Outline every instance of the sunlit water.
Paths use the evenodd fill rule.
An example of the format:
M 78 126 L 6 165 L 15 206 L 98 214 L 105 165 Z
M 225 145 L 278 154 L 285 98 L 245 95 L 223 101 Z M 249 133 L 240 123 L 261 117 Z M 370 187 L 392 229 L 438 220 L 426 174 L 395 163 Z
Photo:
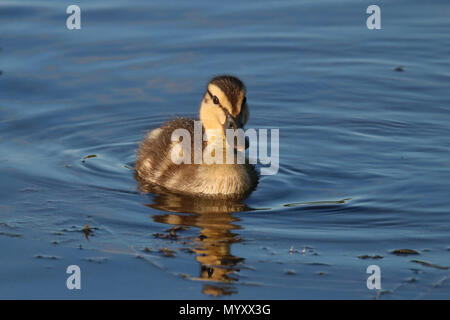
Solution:
M 66 3 L 54 1 L 4 1 L 0 8 L 0 251 L 0 298 L 204 298 L 216 296 L 236 298 L 389 298 L 450 298 L 449 276 L 450 140 L 450 4 L 446 1 L 381 1 L 382 30 L 368 30 L 365 23 L 368 1 L 259 1 L 248 5 L 236 0 L 214 5 L 211 1 L 96 1 L 77 1 L 82 11 L 82 30 L 66 30 Z M 178 115 L 195 117 L 206 82 L 211 76 L 227 72 L 239 76 L 247 84 L 251 128 L 280 128 L 280 169 L 277 175 L 263 176 L 256 191 L 242 203 L 201 201 L 167 194 L 146 194 L 140 191 L 132 170 L 137 144 L 147 131 Z M 70 292 L 66 287 L 67 265 L 80 265 L 82 272 L 82 290 Z M 366 268 L 373 263 L 381 268 L 381 290 L 368 290 Z M 398 249 L 416 250 L 417 255 L 396 255 L 391 252 Z M 81 231 L 88 224 L 91 232 Z

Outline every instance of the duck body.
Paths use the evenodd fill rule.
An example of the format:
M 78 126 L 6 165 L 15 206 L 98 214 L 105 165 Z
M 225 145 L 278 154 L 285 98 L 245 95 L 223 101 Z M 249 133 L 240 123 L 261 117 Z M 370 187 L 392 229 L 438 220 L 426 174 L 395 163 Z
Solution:
M 203 153 L 208 143 L 204 140 L 201 146 L 195 146 L 194 139 L 194 119 L 178 118 L 164 124 L 160 127 L 149 132 L 139 146 L 135 168 L 138 178 L 148 183 L 155 184 L 172 191 L 199 196 L 236 199 L 243 198 L 252 192 L 258 183 L 258 174 L 254 166 L 248 163 L 240 164 L 235 163 L 231 164 L 209 164 L 203 163 L 195 164 L 194 157 L 195 152 Z M 188 131 L 191 136 L 191 159 L 190 163 L 175 164 L 172 160 L 172 152 L 174 145 L 172 138 L 173 130 L 184 129 Z M 202 138 L 204 134 L 204 128 L 202 128 Z
M 255 188 L 258 182 L 258 175 L 254 166 L 248 163 L 248 158 L 244 161 L 229 161 L 224 154 L 230 154 L 236 160 L 238 153 L 246 150 L 247 144 L 238 147 L 226 137 L 229 132 L 236 133 L 244 133 L 242 129 L 248 119 L 248 108 L 246 96 L 246 89 L 242 81 L 231 75 L 222 75 L 211 79 L 207 86 L 200 105 L 199 122 L 194 119 L 178 118 L 165 123 L 161 127 L 151 130 L 140 144 L 137 154 L 135 169 L 138 180 L 149 184 L 153 184 L 178 193 L 219 198 L 242 199 L 251 193 Z M 192 160 L 179 163 L 173 161 L 174 148 L 186 158 Z M 205 150 L 219 157 L 227 161 L 204 161 Z M 176 129 L 181 129 L 186 135 L 181 141 L 173 138 Z M 201 154 L 200 161 L 195 161 L 194 156 Z M 200 143 L 197 135 L 201 130 Z

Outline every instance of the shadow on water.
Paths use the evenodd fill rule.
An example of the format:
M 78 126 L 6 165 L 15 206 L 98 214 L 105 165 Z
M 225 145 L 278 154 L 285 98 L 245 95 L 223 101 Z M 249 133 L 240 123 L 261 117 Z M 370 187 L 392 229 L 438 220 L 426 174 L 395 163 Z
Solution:
M 158 186 L 148 184 L 138 178 L 140 191 L 155 194 L 152 203 L 146 205 L 153 209 L 168 211 L 169 213 L 152 215 L 154 222 L 172 225 L 171 234 L 172 239 L 178 239 L 175 231 L 193 227 L 199 230 L 191 242 L 181 242 L 188 245 L 188 250 L 196 255 L 195 259 L 200 264 L 200 271 L 198 276 L 190 277 L 191 280 L 206 281 L 202 291 L 205 294 L 216 296 L 236 294 L 238 289 L 232 284 L 238 281 L 238 274 L 245 259 L 231 254 L 231 244 L 242 242 L 242 238 L 232 231 L 242 227 L 235 223 L 241 220 L 232 213 L 253 210 L 241 201 L 235 201 L 187 196 L 173 193 L 163 189 Z

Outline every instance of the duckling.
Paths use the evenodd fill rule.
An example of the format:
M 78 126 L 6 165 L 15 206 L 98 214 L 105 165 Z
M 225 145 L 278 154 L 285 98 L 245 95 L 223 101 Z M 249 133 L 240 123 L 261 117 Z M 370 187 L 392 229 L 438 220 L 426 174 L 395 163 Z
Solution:
M 199 118 L 202 126 L 201 130 L 202 144 L 195 143 L 194 135 L 195 131 L 195 119 L 179 118 L 166 122 L 160 127 L 149 132 L 139 146 L 135 168 L 137 180 L 147 184 L 154 184 L 174 192 L 198 196 L 232 199 L 242 199 L 249 195 L 256 187 L 258 183 L 258 175 L 255 167 L 247 162 L 241 163 L 235 161 L 231 164 L 205 161 L 195 162 L 194 156 L 199 150 L 204 160 L 207 147 L 220 145 L 219 149 L 214 149 L 213 153 L 218 151 L 223 153 L 216 156 L 224 156 L 230 146 L 226 138 L 226 129 L 242 129 L 248 120 L 249 114 L 246 98 L 246 88 L 243 82 L 236 77 L 229 75 L 222 75 L 212 78 L 208 83 L 200 105 Z M 181 143 L 172 140 L 172 133 L 178 129 L 184 129 L 190 134 L 191 162 L 178 164 L 173 161 L 172 154 L 175 147 L 180 148 Z M 242 152 L 242 148 L 235 148 L 234 152 L 235 158 L 238 152 Z M 180 153 L 183 154 L 187 150 L 181 149 Z

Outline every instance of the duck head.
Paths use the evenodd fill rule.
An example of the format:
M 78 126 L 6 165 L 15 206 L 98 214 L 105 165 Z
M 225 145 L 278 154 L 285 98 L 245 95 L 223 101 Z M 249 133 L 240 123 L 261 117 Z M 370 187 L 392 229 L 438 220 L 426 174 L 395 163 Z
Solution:
M 221 75 L 210 80 L 205 91 L 200 108 L 200 118 L 206 133 L 208 140 L 208 144 L 220 138 L 226 141 L 226 130 L 233 130 L 242 129 L 248 120 L 249 114 L 246 96 L 246 89 L 244 83 L 236 77 L 229 75 Z M 245 148 L 249 147 L 247 138 L 245 141 Z

